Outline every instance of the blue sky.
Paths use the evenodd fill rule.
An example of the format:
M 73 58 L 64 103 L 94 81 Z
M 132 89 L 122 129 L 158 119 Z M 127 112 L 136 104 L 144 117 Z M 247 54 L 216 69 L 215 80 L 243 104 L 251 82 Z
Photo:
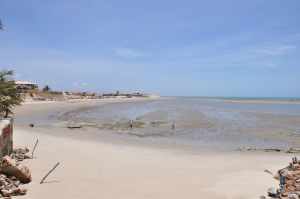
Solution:
M 300 97 L 300 0 L 253 0 L 249 1 L 233 0 L 212 0 L 208 1 L 196 0 L 177 1 L 173 0 L 128 0 L 124 1 L 108 0 L 28 0 L 24 1 L 8 0 L 0 0 L 0 18 L 6 29 L 0 32 L 0 68 L 15 69 L 17 79 L 36 81 L 42 85 L 49 84 L 52 88 L 60 89 L 104 91 L 121 90 L 141 90 L 158 93 L 164 95 L 241 96 Z

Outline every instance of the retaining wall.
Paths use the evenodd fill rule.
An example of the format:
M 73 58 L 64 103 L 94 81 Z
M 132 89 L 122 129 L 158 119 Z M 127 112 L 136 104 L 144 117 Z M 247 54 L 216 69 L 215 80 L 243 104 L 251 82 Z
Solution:
M 12 152 L 13 148 L 13 119 L 0 119 L 0 157 L 2 157 L 6 155 L 8 155 Z

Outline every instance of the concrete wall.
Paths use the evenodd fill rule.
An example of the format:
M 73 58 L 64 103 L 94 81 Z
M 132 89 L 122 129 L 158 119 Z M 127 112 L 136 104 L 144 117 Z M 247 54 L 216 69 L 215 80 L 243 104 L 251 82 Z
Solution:
M 13 149 L 13 119 L 0 119 L 0 157 L 2 157 L 11 153 Z

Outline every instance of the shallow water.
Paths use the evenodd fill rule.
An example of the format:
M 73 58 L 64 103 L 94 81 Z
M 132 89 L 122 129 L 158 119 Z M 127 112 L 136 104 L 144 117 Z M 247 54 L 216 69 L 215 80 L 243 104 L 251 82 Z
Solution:
M 300 146 L 300 103 L 283 103 L 279 100 L 270 100 L 270 104 L 265 98 L 264 103 L 254 102 L 241 103 L 229 101 L 226 99 L 214 99 L 191 97 L 176 97 L 150 101 L 129 102 L 108 104 L 103 106 L 96 106 L 75 110 L 69 111 L 60 116 L 59 119 L 64 121 L 80 123 L 93 128 L 110 130 L 113 133 L 138 137 L 142 139 L 166 139 L 170 142 L 217 148 L 235 148 L 247 146 L 260 147 L 274 147 L 285 148 L 293 146 L 296 147 Z M 133 129 L 130 128 L 130 120 L 133 120 Z M 175 129 L 171 128 L 174 124 Z

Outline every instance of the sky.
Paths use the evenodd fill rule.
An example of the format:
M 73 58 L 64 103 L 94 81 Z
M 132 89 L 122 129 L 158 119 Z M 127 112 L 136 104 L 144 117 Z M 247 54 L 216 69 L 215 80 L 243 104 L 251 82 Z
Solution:
M 226 96 L 249 97 L 300 97 L 300 0 L 253 0 L 249 1 L 233 0 L 187 0 L 183 1 L 171 0 L 68 0 L 0 0 L 0 18 L 5 29 L 0 32 L 0 69 L 13 69 L 17 80 L 29 80 L 59 90 L 81 90 L 103 92 L 116 91 L 133 91 L 138 90 L 168 96 Z

